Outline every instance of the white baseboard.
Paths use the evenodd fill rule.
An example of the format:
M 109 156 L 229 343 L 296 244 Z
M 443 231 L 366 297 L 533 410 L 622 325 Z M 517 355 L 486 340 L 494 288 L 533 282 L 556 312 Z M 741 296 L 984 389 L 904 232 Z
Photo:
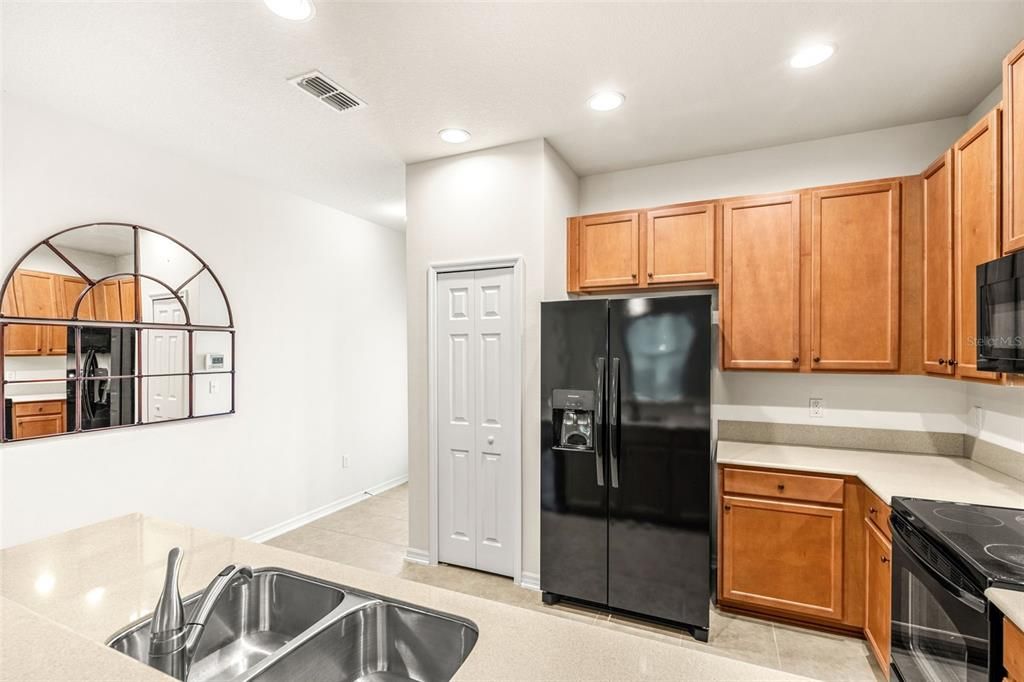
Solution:
M 524 572 L 521 575 L 520 587 L 533 590 L 540 591 L 540 578 L 539 574 Z
M 261 543 L 310 523 L 342 509 L 366 500 L 391 488 L 399 486 L 408 480 L 408 476 L 401 476 L 373 486 L 363 492 L 352 494 L 259 531 L 242 538 L 248 541 Z
M 406 551 L 405 560 L 411 563 L 423 565 L 430 565 L 430 556 L 428 551 L 408 547 Z

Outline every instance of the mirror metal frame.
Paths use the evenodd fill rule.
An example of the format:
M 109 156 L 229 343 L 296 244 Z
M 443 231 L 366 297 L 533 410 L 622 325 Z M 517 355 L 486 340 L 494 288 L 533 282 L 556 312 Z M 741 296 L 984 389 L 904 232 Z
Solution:
M 62 230 L 38 242 L 16 261 L 0 286 L 0 299 L 13 285 L 13 280 L 22 263 L 39 248 L 46 247 L 85 281 L 86 285 L 74 303 L 71 318 L 32 318 L 0 313 L 0 398 L 5 406 L 0 412 L 0 443 L 18 443 L 62 436 L 228 415 L 236 412 L 236 376 L 237 362 L 234 318 L 230 302 L 219 279 L 206 262 L 193 250 L 178 240 L 160 231 L 135 224 L 111 221 L 86 223 Z M 88 327 L 133 329 L 136 351 L 135 373 L 106 379 L 120 379 L 131 378 L 135 387 L 135 415 L 132 423 L 82 430 L 82 385 L 87 379 L 82 376 L 81 330 Z M 7 381 L 5 369 L 5 338 L 7 330 L 15 326 L 51 326 L 75 330 L 75 374 L 73 378 Z M 63 384 L 66 392 L 68 382 L 75 384 L 75 428 L 61 433 L 17 439 L 7 437 L 6 389 L 9 384 L 25 385 L 32 383 Z M 134 271 L 108 274 L 96 279 L 90 277 L 51 242 L 56 238 L 71 231 L 97 226 L 114 226 L 132 229 Z M 200 265 L 199 269 L 176 288 L 159 279 L 141 271 L 140 231 L 146 231 L 167 239 L 191 255 Z M 105 280 L 132 277 L 135 281 L 135 321 L 82 320 L 78 318 L 79 309 L 86 296 Z M 143 421 L 141 388 L 146 377 L 188 376 L 188 415 L 154 422 Z M 187 370 L 179 374 L 144 374 L 142 364 L 142 340 L 144 330 L 181 330 L 187 335 Z M 180 292 L 206 271 L 210 275 L 222 296 L 228 320 L 228 325 L 194 324 L 188 306 Z M 194 363 L 194 332 L 222 332 L 230 335 L 230 369 L 220 372 L 197 372 Z M 142 321 L 141 279 L 150 280 L 164 288 L 181 306 L 185 319 L 184 325 Z M 230 409 L 225 412 L 195 415 L 195 378 L 197 374 L 230 375 Z M 63 357 L 70 355 L 70 347 Z

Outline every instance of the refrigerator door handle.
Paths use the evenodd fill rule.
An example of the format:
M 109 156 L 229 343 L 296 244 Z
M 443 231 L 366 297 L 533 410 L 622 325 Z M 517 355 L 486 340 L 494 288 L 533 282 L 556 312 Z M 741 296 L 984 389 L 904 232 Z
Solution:
M 597 373 L 596 380 L 596 391 L 597 397 L 595 409 L 594 440 L 594 447 L 596 466 L 596 473 L 597 485 L 602 488 L 605 484 L 604 479 L 604 464 L 602 442 L 604 415 L 606 358 L 600 356 L 596 362 Z
M 609 409 L 609 445 L 611 488 L 619 488 L 618 456 L 617 452 L 618 448 L 619 384 L 619 358 L 611 358 Z

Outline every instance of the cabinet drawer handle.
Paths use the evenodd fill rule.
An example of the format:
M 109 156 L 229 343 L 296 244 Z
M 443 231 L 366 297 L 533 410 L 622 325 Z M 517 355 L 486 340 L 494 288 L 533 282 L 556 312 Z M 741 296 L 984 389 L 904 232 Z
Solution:
M 776 485 L 779 492 L 783 492 L 785 489 L 785 485 L 784 483 L 780 483 Z

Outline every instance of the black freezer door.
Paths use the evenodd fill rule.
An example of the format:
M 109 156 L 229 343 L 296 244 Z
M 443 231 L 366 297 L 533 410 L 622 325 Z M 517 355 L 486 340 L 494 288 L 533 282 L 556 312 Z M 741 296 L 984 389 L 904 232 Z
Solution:
M 610 300 L 609 399 L 609 412 L 609 454 L 608 605 L 617 608 L 707 628 L 710 596 L 710 460 L 711 302 L 709 295 L 677 297 Z
M 576 451 L 561 449 L 555 439 L 557 425 L 553 419 L 553 393 L 557 390 L 594 391 L 596 415 L 602 419 L 606 405 L 602 397 L 606 369 L 602 372 L 607 355 L 607 300 L 582 300 L 542 303 L 541 337 L 541 588 L 545 592 L 603 604 L 607 601 L 607 488 L 603 479 L 606 462 L 601 456 L 606 446 L 602 424 L 594 424 L 594 449 Z

